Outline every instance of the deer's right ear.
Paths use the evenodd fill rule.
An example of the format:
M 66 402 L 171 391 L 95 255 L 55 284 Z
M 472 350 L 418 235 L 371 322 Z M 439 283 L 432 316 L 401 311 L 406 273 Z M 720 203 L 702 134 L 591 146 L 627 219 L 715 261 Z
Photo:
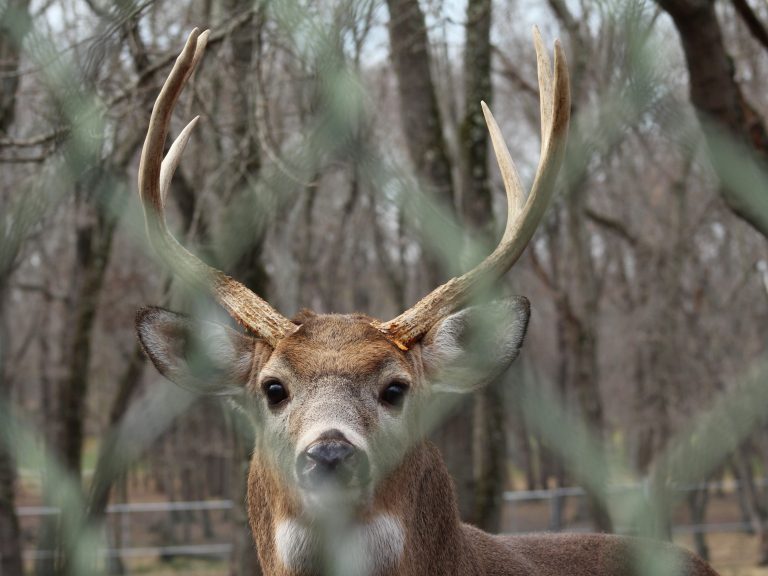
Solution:
M 140 309 L 135 320 L 139 339 L 144 350 L 160 373 L 176 384 L 200 393 L 222 395 L 238 394 L 244 391 L 255 362 L 264 355 L 263 347 L 268 347 L 262 341 L 213 322 L 195 321 L 185 316 L 155 307 Z

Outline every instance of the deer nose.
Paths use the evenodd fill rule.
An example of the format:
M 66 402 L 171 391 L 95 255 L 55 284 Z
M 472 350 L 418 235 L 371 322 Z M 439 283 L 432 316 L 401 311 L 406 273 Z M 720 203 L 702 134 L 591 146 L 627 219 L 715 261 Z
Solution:
M 306 452 L 308 459 L 316 465 L 326 470 L 332 471 L 343 465 L 348 461 L 354 457 L 356 449 L 350 443 L 343 441 L 332 440 L 330 441 L 323 441 L 313 444 Z
M 300 455 L 297 462 L 297 475 L 301 481 L 314 485 L 329 481 L 344 485 L 349 485 L 356 476 L 360 480 L 364 480 L 367 473 L 367 459 L 364 454 L 351 443 L 339 432 L 334 430 L 323 434 Z

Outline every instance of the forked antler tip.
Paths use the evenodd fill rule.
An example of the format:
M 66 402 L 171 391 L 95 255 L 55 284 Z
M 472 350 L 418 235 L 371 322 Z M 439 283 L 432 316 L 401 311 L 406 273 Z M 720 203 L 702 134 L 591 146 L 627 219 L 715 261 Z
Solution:
M 210 30 L 208 29 L 201 31 L 199 27 L 194 27 L 190 32 L 187 39 L 187 42 L 200 40 L 198 39 L 202 38 L 206 38 L 209 34 Z
M 189 33 L 184 47 L 180 55 L 180 58 L 191 55 L 192 57 L 192 63 L 190 67 L 193 69 L 202 56 L 210 34 L 210 30 L 206 29 L 202 31 L 196 27 Z
M 198 27 L 194 27 L 190 32 L 187 37 L 182 53 L 194 47 L 197 43 L 200 36 L 200 31 Z

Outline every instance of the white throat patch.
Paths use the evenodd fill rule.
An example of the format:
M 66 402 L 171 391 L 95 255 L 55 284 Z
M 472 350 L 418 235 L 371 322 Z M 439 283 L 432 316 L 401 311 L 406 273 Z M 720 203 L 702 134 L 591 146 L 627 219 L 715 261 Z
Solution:
M 275 541 L 278 556 L 285 567 L 292 572 L 326 572 L 343 576 L 378 576 L 396 568 L 403 554 L 405 539 L 405 531 L 399 519 L 389 514 L 379 514 L 368 523 L 354 523 L 335 530 L 329 529 L 320 534 L 319 529 L 309 526 L 296 519 L 281 520 L 276 524 Z

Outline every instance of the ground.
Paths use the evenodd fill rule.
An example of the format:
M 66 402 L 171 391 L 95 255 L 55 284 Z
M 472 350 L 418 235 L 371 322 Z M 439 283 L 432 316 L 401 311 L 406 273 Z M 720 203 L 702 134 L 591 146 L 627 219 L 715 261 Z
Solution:
M 130 514 L 123 517 L 111 516 L 108 524 L 113 543 L 122 540 L 125 547 L 136 548 L 178 545 L 213 544 L 229 543 L 234 528 L 232 512 L 228 510 L 218 510 L 207 513 L 207 529 L 203 528 L 204 518 L 201 513 L 181 513 L 155 512 Z M 768 568 L 756 568 L 758 554 L 756 537 L 744 533 L 715 533 L 707 534 L 712 566 L 724 576 L 768 576 Z M 162 560 L 155 556 L 147 556 L 126 561 L 131 574 L 158 576 L 186 574 L 196 576 L 229 576 L 228 561 L 221 559 L 206 559 L 178 556 Z M 552 502 L 545 500 L 507 503 L 503 516 L 504 532 L 533 532 L 547 529 L 552 515 Z M 731 524 L 740 522 L 738 501 L 734 491 L 727 489 L 711 496 L 706 521 L 710 524 Z M 148 474 L 139 472 L 131 475 L 127 489 L 131 502 L 166 501 L 168 496 L 159 492 Z M 22 474 L 19 484 L 18 505 L 23 506 L 40 506 L 39 475 L 31 472 Z M 579 498 L 568 498 L 563 507 L 563 528 L 589 530 L 589 524 Z M 21 519 L 24 549 L 29 553 L 35 550 L 40 517 L 26 516 Z M 681 503 L 674 512 L 674 523 L 679 526 L 691 525 L 685 504 Z M 676 537 L 676 542 L 693 550 L 693 542 L 689 534 Z

